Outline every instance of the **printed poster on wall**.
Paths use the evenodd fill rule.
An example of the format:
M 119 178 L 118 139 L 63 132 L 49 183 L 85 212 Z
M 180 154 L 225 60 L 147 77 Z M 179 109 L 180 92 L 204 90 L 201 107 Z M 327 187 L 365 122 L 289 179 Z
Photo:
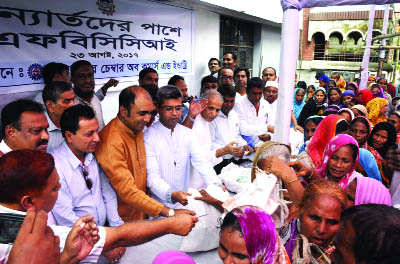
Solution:
M 61 62 L 69 65 L 78 60 L 87 60 L 91 62 L 94 68 L 96 79 L 138 76 L 139 72 L 144 68 L 151 67 L 157 70 L 161 74 L 173 74 L 192 73 L 192 14 L 193 10 L 144 0 L 71 0 L 67 1 L 41 0 L 30 1 L 22 0 L 2 0 L 0 4 L 0 90 L 6 87 L 43 83 L 41 72 L 44 65 L 50 62 Z

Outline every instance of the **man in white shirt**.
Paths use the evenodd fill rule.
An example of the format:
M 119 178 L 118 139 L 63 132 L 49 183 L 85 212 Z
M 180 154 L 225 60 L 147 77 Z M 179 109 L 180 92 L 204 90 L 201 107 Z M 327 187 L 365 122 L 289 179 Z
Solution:
M 246 68 L 236 68 L 234 72 L 235 89 L 236 89 L 238 99 L 246 95 L 246 88 L 248 80 L 249 78 L 250 80 L 250 73 L 248 69 Z
M 22 220 L 26 216 L 26 211 L 34 209 L 39 212 L 41 210 L 48 212 L 52 209 L 57 197 L 60 186 L 59 177 L 55 168 L 53 157 L 44 151 L 30 150 L 17 150 L 4 155 L 0 160 L 0 187 L 2 191 L 0 195 L 0 221 L 4 222 L 11 216 Z M 61 257 L 61 263 L 76 263 L 83 259 L 85 263 L 97 263 L 99 256 L 103 253 L 118 247 L 122 247 L 138 245 L 169 233 L 180 235 L 187 235 L 199 218 L 186 214 L 182 214 L 154 221 L 138 221 L 121 225 L 117 227 L 97 227 L 91 223 L 93 217 L 83 217 L 77 222 L 79 227 L 95 231 L 90 234 L 93 240 L 83 233 L 75 234 L 75 239 L 69 240 L 71 228 L 63 226 L 49 226 L 60 239 L 60 249 L 66 258 Z M 12 237 L 5 243 L 0 243 L 0 263 L 5 263 L 12 247 Z M 1 236 L 19 229 L 7 229 L 8 232 L 0 232 Z M 41 214 L 43 218 L 47 214 Z
M 176 201 L 186 206 L 187 200 L 190 177 L 190 165 L 192 164 L 199 172 L 201 177 L 206 185 L 214 184 L 217 185 L 223 185 L 217 177 L 210 162 L 206 159 L 192 130 L 178 124 L 183 109 L 182 102 L 182 94 L 176 86 L 165 86 L 160 88 L 157 94 L 157 102 L 160 120 L 145 131 L 144 138 L 146 150 L 147 185 L 151 192 L 153 197 L 170 208 L 176 207 Z
M 240 135 L 240 123 L 239 118 L 235 110 L 233 110 L 235 103 L 235 99 L 236 93 L 232 86 L 224 85 L 218 89 L 218 90 L 223 98 L 223 103 L 220 111 L 217 116 L 209 125 L 212 143 L 212 149 L 219 149 L 227 145 L 231 142 L 236 142 L 239 149 L 239 152 L 232 154 L 226 154 L 222 156 L 223 160 L 218 164 L 213 167 L 218 175 L 223 168 L 232 162 L 236 164 L 242 163 L 244 154 L 249 155 L 254 151 Z
M 102 109 L 100 101 L 105 97 L 99 99 L 97 95 L 96 97 L 94 91 L 95 86 L 94 75 L 93 67 L 90 62 L 84 60 L 80 60 L 75 62 L 71 66 L 71 80 L 74 85 L 75 99 L 75 104 L 85 104 L 90 106 L 94 109 L 97 119 L 99 123 L 99 132 L 105 125 L 104 123 Z M 101 89 L 104 95 L 109 87 L 118 85 L 118 80 L 111 79 L 106 85 L 106 89 Z
M 273 67 L 266 67 L 263 71 L 262 76 L 263 82 L 264 80 L 264 84 L 268 81 L 276 81 L 277 78 L 276 71 Z
M 45 85 L 49 84 L 52 81 L 61 81 L 69 83 L 71 82 L 71 78 L 69 73 L 69 69 L 68 65 L 62 63 L 50 62 L 43 67 L 42 72 L 42 77 Z M 95 94 L 101 102 L 104 99 L 109 88 L 113 86 L 115 87 L 118 83 L 118 81 L 114 79 L 111 79 L 101 87 Z M 43 97 L 42 92 L 40 92 L 32 99 L 35 101 L 44 106 Z
M 265 86 L 263 96 L 264 94 L 264 98 L 268 103 L 269 108 L 268 115 L 268 124 L 271 126 L 275 126 L 275 123 L 277 111 L 278 85 L 279 85 L 277 81 L 267 81 Z
M 226 155 L 230 155 L 239 156 L 242 151 L 240 146 L 237 146 L 237 142 L 233 140 L 225 145 L 220 146 L 217 148 L 212 148 L 212 139 L 210 131 L 210 124 L 218 115 L 220 113 L 223 102 L 223 99 L 220 93 L 215 90 L 209 90 L 204 93 L 203 98 L 208 100 L 208 104 L 206 108 L 196 118 L 192 130 L 195 134 L 202 150 L 202 151 L 213 166 L 214 166 L 222 162 L 222 156 Z M 199 190 L 203 189 L 207 187 L 201 179 L 199 173 L 196 169 L 192 167 L 191 180 L 190 187 Z
M 47 151 L 49 151 L 61 144 L 64 140 L 61 132 L 60 123 L 60 119 L 62 114 L 64 110 L 74 105 L 75 94 L 70 83 L 65 82 L 61 81 L 52 81 L 47 84 L 43 90 L 42 95 L 46 110 L 45 114 L 49 125 L 48 132 L 50 137 L 48 142 Z
M 47 119 L 40 104 L 31 100 L 22 99 L 11 102 L 4 107 L 1 113 L 1 123 L 3 139 L 0 143 L 0 156 L 13 150 L 24 149 L 33 149 L 46 151 L 49 138 L 47 130 L 49 126 Z
M 240 133 L 245 136 L 252 137 L 247 140 L 248 144 L 253 146 L 261 141 L 268 141 L 272 138 L 268 133 L 268 115 L 269 107 L 267 102 L 262 98 L 263 92 L 263 81 L 258 77 L 253 77 L 248 81 L 246 89 L 246 96 L 237 102 L 236 103 L 234 109 L 239 116 L 240 122 Z

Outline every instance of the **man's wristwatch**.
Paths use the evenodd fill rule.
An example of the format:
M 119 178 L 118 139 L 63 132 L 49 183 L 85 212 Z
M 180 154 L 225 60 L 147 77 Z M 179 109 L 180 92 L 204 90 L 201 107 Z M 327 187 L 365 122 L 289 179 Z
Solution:
M 170 217 L 174 216 L 175 212 L 173 209 L 169 209 L 168 216 L 169 217 Z

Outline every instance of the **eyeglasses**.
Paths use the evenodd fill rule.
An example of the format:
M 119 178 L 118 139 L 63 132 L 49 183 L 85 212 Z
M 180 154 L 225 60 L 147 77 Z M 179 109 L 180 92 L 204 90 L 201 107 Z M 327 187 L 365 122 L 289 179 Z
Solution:
M 91 179 L 88 176 L 89 174 L 87 166 L 83 164 L 81 164 L 81 170 L 86 184 L 88 189 L 91 190 L 92 186 L 93 188 L 93 183 Z
M 220 76 L 221 79 L 233 80 L 233 77 L 231 76 Z
M 174 110 L 175 108 L 175 111 L 181 111 L 183 110 L 183 106 L 178 106 L 174 107 L 170 106 L 165 106 L 160 108 L 163 109 L 168 112 L 170 112 Z
M 265 76 L 271 76 L 271 77 L 275 75 L 273 74 L 262 74 Z

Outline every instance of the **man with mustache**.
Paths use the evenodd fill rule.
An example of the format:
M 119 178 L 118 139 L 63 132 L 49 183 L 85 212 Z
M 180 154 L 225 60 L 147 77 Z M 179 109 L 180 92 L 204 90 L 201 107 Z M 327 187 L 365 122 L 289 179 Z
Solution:
M 51 212 L 57 225 L 68 226 L 72 227 L 79 218 L 87 215 L 94 216 L 94 220 L 98 226 L 104 226 L 106 222 L 112 227 L 118 226 L 124 224 L 118 214 L 117 207 L 117 200 L 116 195 L 94 157 L 93 153 L 99 141 L 98 130 L 98 123 L 93 110 L 90 106 L 84 105 L 76 105 L 65 110 L 62 115 L 60 121 L 61 130 L 65 141 L 50 152 L 54 158 L 55 166 L 58 172 L 61 186 L 57 200 Z M 111 261 L 119 260 L 125 252 L 125 248 L 117 248 L 109 252 L 104 255 Z
M 49 125 L 43 110 L 40 104 L 31 100 L 20 99 L 22 100 L 17 100 L 6 105 L 1 112 L 1 124 L 3 139 L 0 143 L 0 156 L 13 150 L 26 149 L 39 150 L 46 151 L 47 145 L 48 145 L 49 135 L 47 131 Z
M 218 72 L 221 67 L 221 62 L 216 58 L 210 58 L 209 62 L 208 63 L 208 67 L 210 71 L 210 75 L 214 76 L 216 79 L 218 76 Z
M 100 99 L 95 95 L 94 90 L 95 84 L 93 67 L 90 62 L 84 60 L 80 60 L 72 64 L 70 68 L 71 70 L 71 80 L 74 86 L 75 97 L 74 104 L 85 104 L 90 106 L 94 109 L 97 119 L 99 123 L 99 131 L 105 126 Z M 110 86 L 116 86 L 118 83 L 118 81 L 111 79 L 107 84 Z M 105 91 L 102 89 L 104 95 L 106 90 Z
M 150 216 L 155 217 L 159 215 L 166 216 L 170 216 L 181 213 L 195 213 L 187 210 L 173 210 L 151 198 L 147 193 L 146 186 L 147 182 L 146 173 L 146 153 L 143 138 L 143 129 L 149 121 L 154 110 L 153 101 L 147 91 L 138 86 L 132 86 L 122 90 L 119 96 L 119 111 L 117 117 L 110 121 L 107 125 L 100 133 L 100 141 L 96 149 L 95 154 L 97 160 L 104 170 L 118 197 L 118 210 L 119 214 L 124 221 L 142 220 Z M 155 137 L 155 141 L 159 140 Z

